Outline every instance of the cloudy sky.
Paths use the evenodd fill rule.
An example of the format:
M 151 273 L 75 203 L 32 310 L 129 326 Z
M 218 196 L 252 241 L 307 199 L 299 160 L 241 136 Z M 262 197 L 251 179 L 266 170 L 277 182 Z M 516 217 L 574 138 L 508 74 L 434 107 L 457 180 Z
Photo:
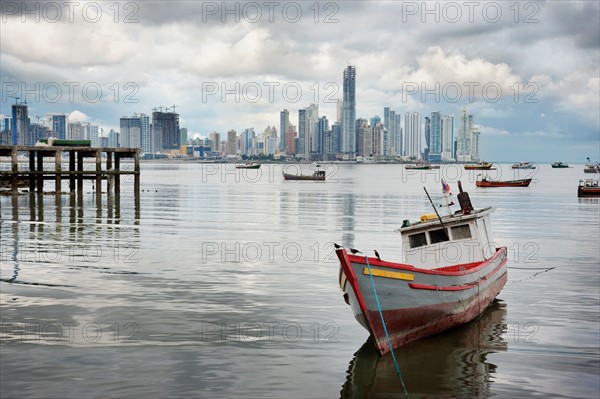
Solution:
M 27 99 L 31 120 L 50 112 L 70 112 L 75 119 L 91 121 L 106 129 L 118 128 L 120 116 L 143 112 L 149 115 L 154 107 L 176 106 L 182 126 L 199 135 L 249 127 L 261 132 L 269 125 L 279 125 L 279 110 L 288 108 L 293 124 L 297 124 L 297 110 L 316 101 L 321 115 L 336 121 L 335 101 L 342 96 L 342 71 L 349 62 L 357 67 L 357 117 L 382 116 L 386 105 L 399 112 L 418 111 L 424 116 L 435 110 L 458 116 L 463 106 L 473 115 L 481 133 L 481 157 L 491 161 L 584 161 L 586 157 L 600 159 L 600 54 L 600 4 L 595 1 L 418 2 L 402 1 L 263 2 L 133 1 L 116 3 L 112 1 L 2 2 L 0 35 L 2 96 L 0 113 L 10 114 L 11 95 Z

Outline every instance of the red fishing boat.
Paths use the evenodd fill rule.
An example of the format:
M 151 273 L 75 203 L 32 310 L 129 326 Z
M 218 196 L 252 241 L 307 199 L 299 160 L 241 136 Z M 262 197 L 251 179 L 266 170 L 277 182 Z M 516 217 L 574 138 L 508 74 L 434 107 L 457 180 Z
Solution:
M 336 253 L 340 261 L 339 283 L 345 300 L 350 306 L 358 322 L 370 332 L 380 353 L 385 354 L 392 349 L 422 338 L 468 322 L 481 314 L 499 293 L 507 281 L 507 247 L 496 247 L 491 236 L 490 215 L 494 209 L 490 207 L 478 210 L 473 210 L 467 193 L 462 191 L 457 197 L 462 208 L 456 213 L 440 217 L 436 210 L 437 219 L 424 218 L 414 224 L 406 220 L 399 230 L 402 244 L 404 259 L 399 263 L 380 259 L 379 254 L 375 251 L 376 258 L 359 255 L 359 251 L 336 246 Z
M 476 182 L 476 187 L 527 187 L 531 183 L 532 179 L 525 179 L 502 181 L 492 180 L 486 177 L 482 178 L 480 174 Z
M 578 192 L 578 197 L 600 197 L 600 192 L 599 181 L 594 179 L 583 179 L 579 181 Z

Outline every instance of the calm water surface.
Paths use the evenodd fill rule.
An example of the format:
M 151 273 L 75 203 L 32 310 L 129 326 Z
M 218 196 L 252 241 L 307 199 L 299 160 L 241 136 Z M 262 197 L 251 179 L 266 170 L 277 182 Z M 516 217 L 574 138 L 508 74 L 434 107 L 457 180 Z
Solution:
M 357 248 L 370 255 L 375 248 L 384 260 L 400 260 L 399 236 L 393 232 L 406 219 L 414 220 L 432 210 L 421 187 L 426 186 L 438 204 L 441 191 L 440 176 L 448 178 L 455 193 L 458 175 L 476 207 L 496 206 L 492 219 L 495 241 L 509 248 L 509 281 L 496 301 L 481 317 L 467 325 L 395 350 L 410 398 L 550 397 L 597 398 L 600 391 L 600 284 L 599 199 L 577 199 L 576 188 L 583 166 L 559 170 L 543 164 L 533 171 L 520 171 L 519 176 L 535 178 L 530 188 L 475 188 L 475 174 L 450 165 L 439 171 L 404 171 L 400 165 L 327 165 L 328 182 L 282 182 L 280 165 L 265 165 L 259 170 L 235 170 L 232 165 L 150 163 L 142 164 L 142 192 L 136 201 L 129 181 L 124 181 L 120 198 L 103 196 L 100 204 L 88 185 L 83 196 L 0 196 L 1 269 L 0 394 L 1 398 L 79 397 L 366 397 L 373 398 L 404 397 L 390 356 L 380 357 L 344 302 L 337 284 L 338 265 L 331 242 Z M 491 177 L 516 178 L 516 172 L 503 165 Z

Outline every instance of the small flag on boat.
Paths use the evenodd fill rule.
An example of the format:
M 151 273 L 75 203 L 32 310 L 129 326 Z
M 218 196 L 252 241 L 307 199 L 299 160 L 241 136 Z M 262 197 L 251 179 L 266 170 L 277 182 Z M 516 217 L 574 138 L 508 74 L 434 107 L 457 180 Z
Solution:
M 442 185 L 443 191 L 444 194 L 448 194 L 451 195 L 452 193 L 450 191 L 450 185 L 442 179 L 441 181 Z

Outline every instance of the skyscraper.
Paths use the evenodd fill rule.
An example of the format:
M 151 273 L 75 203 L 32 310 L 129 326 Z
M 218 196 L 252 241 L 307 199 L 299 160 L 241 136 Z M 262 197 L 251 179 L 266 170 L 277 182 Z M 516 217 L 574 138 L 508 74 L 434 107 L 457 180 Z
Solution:
M 441 118 L 442 145 L 441 161 L 454 161 L 454 115 L 443 115 Z
M 355 145 L 356 143 L 356 99 L 355 95 L 356 79 L 356 68 L 353 66 L 347 66 L 344 71 L 343 76 L 343 95 L 342 118 L 341 152 L 345 154 L 355 155 L 356 151 Z
M 470 122 L 472 122 L 472 116 L 468 115 L 467 114 L 466 108 L 463 108 L 459 117 L 458 127 L 457 150 L 457 161 L 466 162 L 471 161 L 470 150 L 471 152 L 471 127 Z
M 417 160 L 421 159 L 421 125 L 420 114 L 417 112 L 407 112 L 405 116 L 405 132 L 406 154 L 409 157 Z
M 70 140 L 82 140 L 84 139 L 83 132 L 83 127 L 81 122 L 77 121 L 75 122 L 69 122 L 67 125 L 67 139 Z
M 437 162 L 441 161 L 442 157 L 442 117 L 440 111 L 436 111 L 431 113 L 430 126 L 430 136 L 429 157 L 429 162 Z
M 30 145 L 35 144 L 30 142 L 29 133 L 29 125 L 28 108 L 26 104 L 13 104 L 12 107 L 12 117 L 11 121 L 12 139 L 13 145 Z
M 479 146 L 480 142 L 480 133 L 479 131 L 474 129 L 472 133 L 472 137 L 471 141 L 472 143 L 472 147 L 471 160 L 477 162 L 481 161 L 480 160 L 480 150 Z
M 319 119 L 318 105 L 313 103 L 308 107 L 306 108 L 307 112 L 306 119 L 307 117 L 307 124 L 306 126 L 307 134 L 305 137 L 305 159 L 310 159 L 310 154 L 316 152 L 317 152 L 317 143 L 316 134 L 317 126 Z
M 179 120 L 179 114 L 172 112 L 153 111 L 152 118 L 153 134 L 155 141 L 154 145 L 155 151 L 172 150 L 179 150 L 181 143 L 180 143 Z
M 154 147 L 153 137 L 150 122 L 150 117 L 143 113 L 139 114 L 140 124 L 140 147 L 142 153 L 150 153 L 158 151 Z
M 180 128 L 180 140 L 181 146 L 187 145 L 188 143 L 188 129 L 186 128 Z
M 424 151 L 424 160 L 428 162 L 429 162 L 429 156 L 431 145 L 431 121 L 430 117 L 425 116 L 427 117 L 424 117 L 424 124 L 425 142 L 426 140 Z
M 122 147 L 129 148 L 140 148 L 141 140 L 141 134 L 142 130 L 140 117 L 136 114 L 131 117 L 124 117 L 126 116 L 120 118 L 120 143 Z
M 220 152 L 220 133 L 216 132 L 214 132 L 209 135 L 211 143 L 211 151 L 216 152 Z
M 286 108 L 280 112 L 280 138 L 279 149 L 282 153 L 286 151 L 287 143 L 287 138 L 286 136 L 289 129 L 290 120 L 289 119 L 289 112 Z
M 307 110 L 305 109 L 299 109 L 298 114 L 298 141 L 296 151 L 297 154 L 303 157 L 305 156 L 305 143 L 307 140 L 308 131 L 307 126 L 308 125 Z
M 395 116 L 395 133 L 396 137 L 395 146 L 395 151 L 393 155 L 397 155 L 398 156 L 403 154 L 403 136 L 402 132 L 401 123 L 402 116 L 399 112 Z
M 66 139 L 67 118 L 65 114 L 51 114 L 47 116 L 50 121 L 50 127 L 52 131 L 56 134 L 56 138 L 61 139 Z
M 371 127 L 366 119 L 362 119 L 358 118 L 356 122 L 357 132 L 357 140 L 356 149 L 357 155 L 362 156 L 371 156 L 373 151 L 372 150 L 372 131 Z
M 323 156 L 325 153 L 325 132 L 330 130 L 329 125 L 329 121 L 326 116 L 324 116 L 320 118 L 319 117 L 316 127 L 315 139 L 316 143 L 316 153 L 319 154 L 320 159 L 324 159 Z
M 228 131 L 227 146 L 227 155 L 236 155 L 237 153 L 237 135 L 236 131 L 232 129 Z

